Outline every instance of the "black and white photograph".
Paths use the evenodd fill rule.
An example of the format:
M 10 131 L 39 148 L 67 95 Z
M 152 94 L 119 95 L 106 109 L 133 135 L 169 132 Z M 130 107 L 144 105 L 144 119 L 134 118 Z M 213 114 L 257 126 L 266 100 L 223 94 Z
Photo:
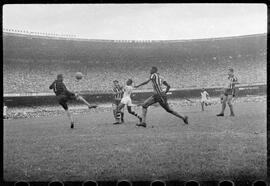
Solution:
M 219 181 L 224 180 L 240 181 L 245 180 L 266 180 L 267 174 L 267 10 L 267 4 L 229 3 L 225 4 L 197 3 L 163 3 L 157 4 L 146 3 L 142 4 L 4 4 L 2 17 L 3 23 L 2 33 L 3 47 L 3 179 L 7 182 L 48 182 L 57 181 L 84 182 L 88 180 L 103 181 L 112 181 L 127 180 L 131 182 L 161 180 L 165 182 L 171 180 Z

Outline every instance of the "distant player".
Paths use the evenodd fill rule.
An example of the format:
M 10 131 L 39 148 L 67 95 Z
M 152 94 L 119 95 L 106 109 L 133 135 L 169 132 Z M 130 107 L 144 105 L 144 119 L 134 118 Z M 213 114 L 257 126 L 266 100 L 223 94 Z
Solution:
M 217 116 L 224 116 L 224 113 L 226 106 L 227 103 L 230 109 L 230 116 L 235 116 L 233 108 L 232 101 L 233 97 L 235 97 L 235 85 L 238 84 L 238 80 L 236 76 L 235 78 L 234 71 L 231 67 L 228 71 L 228 76 L 226 86 L 224 90 L 224 92 L 222 96 L 221 97 L 222 110 L 221 111 Z
M 204 110 L 204 106 L 207 106 L 211 104 L 209 101 L 209 95 L 207 91 L 203 88 L 202 87 L 201 98 L 201 107 L 203 112 Z
M 130 79 L 128 79 L 126 83 L 126 86 L 124 88 L 124 93 L 123 98 L 122 98 L 120 103 L 117 108 L 116 114 L 117 116 L 117 121 L 113 124 L 121 124 L 120 119 L 121 108 L 122 110 L 126 104 L 127 108 L 127 109 L 129 113 L 135 116 L 141 121 L 142 119 L 138 114 L 133 111 L 131 107 L 135 105 L 132 104 L 131 95 L 133 90 L 133 86 L 132 85 L 133 81 Z
M 74 128 L 74 121 L 72 116 L 68 109 L 68 107 L 67 102 L 70 100 L 80 100 L 84 102 L 88 107 L 89 109 L 98 107 L 95 105 L 90 105 L 87 101 L 77 94 L 76 94 L 72 92 L 68 91 L 64 83 L 63 82 L 63 76 L 62 74 L 58 74 L 57 77 L 57 79 L 51 84 L 49 88 L 53 90 L 56 95 L 58 102 L 64 109 L 66 112 L 71 124 L 71 128 Z
M 188 118 L 187 116 L 183 116 L 179 114 L 171 108 L 170 107 L 167 101 L 167 97 L 166 94 L 169 90 L 170 89 L 170 85 L 164 80 L 162 79 L 158 73 L 158 71 L 157 67 L 152 67 L 150 73 L 150 78 L 146 81 L 137 86 L 134 87 L 137 88 L 150 82 L 151 82 L 153 86 L 154 94 L 145 101 L 142 106 L 142 122 L 136 125 L 139 126 L 146 127 L 146 123 L 145 122 L 146 120 L 147 108 L 151 105 L 158 102 L 166 111 L 180 118 L 184 121 L 185 124 L 188 124 Z M 166 87 L 166 91 L 164 92 L 162 89 L 162 85 L 163 83 Z
M 118 121 L 118 119 L 116 118 L 120 117 L 115 114 L 117 114 L 117 108 L 119 105 L 123 96 L 123 87 L 121 86 L 120 85 L 118 81 L 116 80 L 114 80 L 113 83 L 114 84 L 113 89 L 114 98 L 113 105 L 114 106 L 113 113 L 114 117 L 117 123 Z M 118 114 L 120 114 L 121 122 L 124 122 L 124 112 L 120 111 L 119 110 Z

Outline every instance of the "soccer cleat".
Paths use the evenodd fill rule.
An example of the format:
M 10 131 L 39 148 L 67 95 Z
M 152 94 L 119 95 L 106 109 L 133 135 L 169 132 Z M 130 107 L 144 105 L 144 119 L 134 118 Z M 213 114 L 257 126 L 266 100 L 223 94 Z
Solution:
M 74 123 L 71 123 L 71 129 L 75 128 L 74 127 Z
M 236 115 L 234 114 L 230 114 L 231 117 L 234 117 Z
M 218 114 L 215 116 L 224 116 L 224 114 L 222 113 Z
M 185 124 L 188 124 L 188 116 L 185 116 L 183 120 Z
M 89 109 L 96 108 L 97 108 L 97 105 L 91 105 L 93 106 L 88 106 Z
M 124 123 L 124 113 L 121 113 L 121 123 Z
M 116 121 L 118 122 L 113 123 L 113 125 L 121 124 L 121 122 L 120 122 Z
M 136 124 L 136 126 L 141 127 L 146 127 L 146 123 L 138 123 L 140 124 Z

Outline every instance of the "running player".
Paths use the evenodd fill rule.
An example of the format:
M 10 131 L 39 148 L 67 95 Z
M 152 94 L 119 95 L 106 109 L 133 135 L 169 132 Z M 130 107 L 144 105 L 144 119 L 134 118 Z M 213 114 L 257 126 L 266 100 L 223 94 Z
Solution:
M 88 107 L 89 109 L 98 107 L 95 105 L 91 105 L 84 99 L 79 95 L 72 92 L 68 91 L 64 83 L 63 82 L 63 76 L 62 74 L 58 74 L 57 77 L 57 79 L 51 84 L 49 88 L 53 90 L 57 98 L 59 104 L 63 107 L 66 112 L 71 124 L 71 128 L 74 128 L 74 121 L 72 116 L 68 109 L 68 107 L 67 102 L 70 100 L 80 100 L 84 102 Z
M 118 80 L 114 80 L 113 83 L 114 84 L 113 89 L 114 96 L 113 107 L 114 105 L 113 114 L 116 121 L 117 123 L 118 121 L 118 119 L 116 118 L 120 117 L 116 115 L 117 111 L 117 108 L 119 105 L 123 96 L 123 87 L 119 84 Z M 119 110 L 119 113 L 121 118 L 121 122 L 124 122 L 124 112 L 120 112 Z
M 234 76 L 234 71 L 231 67 L 228 72 L 228 82 L 226 83 L 227 85 L 224 90 L 224 92 L 222 96 L 222 100 L 221 102 L 222 106 L 222 110 L 221 111 L 217 116 L 224 116 L 224 112 L 226 107 L 226 103 L 227 103 L 230 109 L 230 116 L 235 116 L 233 109 L 232 100 L 233 97 L 235 97 L 235 85 L 238 84 L 239 84 L 238 81 L 237 77 Z
M 122 112 L 119 111 L 124 108 L 125 104 L 127 107 L 127 109 L 129 113 L 137 117 L 140 121 L 141 123 L 142 118 L 136 113 L 133 111 L 132 111 L 131 107 L 133 106 L 131 98 L 132 90 L 133 92 L 133 88 L 132 83 L 134 82 L 130 79 L 128 79 L 126 83 L 126 86 L 124 88 L 124 93 L 123 98 L 122 98 L 120 103 L 117 108 L 116 114 L 117 116 L 117 121 L 113 124 L 121 124 L 120 120 L 120 116 L 122 116 L 118 114 Z
M 167 97 L 166 94 L 169 90 L 170 89 L 170 85 L 164 80 L 159 76 L 157 67 L 152 67 L 150 73 L 150 79 L 149 79 L 146 81 L 137 86 L 134 87 L 137 88 L 150 82 L 151 81 L 153 86 L 154 94 L 145 101 L 142 106 L 142 122 L 136 125 L 139 126 L 146 127 L 146 123 L 145 122 L 146 120 L 147 108 L 151 105 L 158 102 L 167 112 L 172 114 L 180 118 L 184 121 L 185 124 L 188 124 L 188 117 L 186 116 L 182 116 L 175 111 L 171 108 L 170 107 L 167 101 Z M 161 86 L 163 83 L 166 87 L 166 91 L 164 92 L 161 87 Z
M 203 88 L 202 87 L 201 98 L 201 107 L 203 112 L 204 110 L 204 104 L 205 106 L 210 105 L 209 100 L 209 95 L 207 91 Z

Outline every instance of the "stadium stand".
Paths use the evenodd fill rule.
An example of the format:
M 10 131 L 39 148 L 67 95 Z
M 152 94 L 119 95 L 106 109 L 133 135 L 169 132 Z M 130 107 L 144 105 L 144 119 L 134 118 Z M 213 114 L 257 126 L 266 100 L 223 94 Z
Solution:
M 228 67 L 233 67 L 241 83 L 266 83 L 266 51 L 267 35 L 263 34 L 225 38 L 192 40 L 160 41 L 143 41 L 145 42 L 131 41 L 95 40 L 85 39 L 63 38 L 47 36 L 20 34 L 5 32 L 3 34 L 3 60 L 4 93 L 9 93 L 52 92 L 47 88 L 55 78 L 57 73 L 64 73 L 66 86 L 72 90 L 92 90 L 101 91 L 111 90 L 111 84 L 114 79 L 119 79 L 123 84 L 126 79 L 130 78 L 134 79 L 135 83 L 139 83 L 145 80 L 149 77 L 149 70 L 151 66 L 157 66 L 162 76 L 171 84 L 172 88 L 193 87 L 208 87 L 219 86 L 223 84 L 226 71 Z M 84 78 L 80 83 L 76 83 L 74 76 L 77 71 L 83 72 Z M 151 85 L 142 88 L 150 88 Z

